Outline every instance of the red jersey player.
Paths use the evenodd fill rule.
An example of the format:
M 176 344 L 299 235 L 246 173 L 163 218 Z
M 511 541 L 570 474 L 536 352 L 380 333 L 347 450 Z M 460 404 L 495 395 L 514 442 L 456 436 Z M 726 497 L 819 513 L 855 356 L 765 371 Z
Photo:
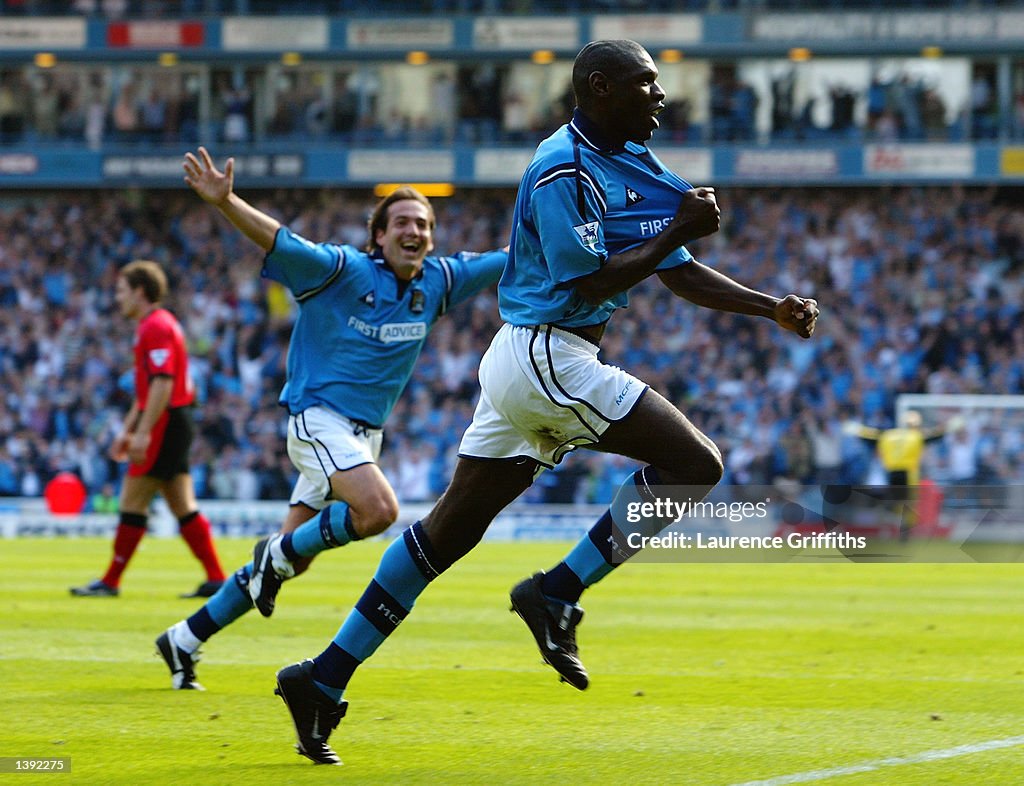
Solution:
M 86 585 L 70 589 L 73 596 L 118 596 L 121 576 L 146 530 L 148 508 L 157 491 L 161 492 L 174 515 L 178 518 L 181 534 L 206 571 L 207 578 L 190 596 L 210 597 L 225 580 L 207 518 L 198 510 L 187 458 L 194 432 L 190 411 L 194 396 L 183 332 L 176 318 L 160 305 L 167 293 L 167 279 L 162 269 L 153 261 L 137 260 L 120 269 L 114 297 L 123 317 L 139 320 L 134 343 L 135 374 L 135 399 L 125 419 L 123 428 L 110 447 L 112 459 L 131 462 L 121 489 L 118 526 L 113 546 L 114 556 L 104 576 Z

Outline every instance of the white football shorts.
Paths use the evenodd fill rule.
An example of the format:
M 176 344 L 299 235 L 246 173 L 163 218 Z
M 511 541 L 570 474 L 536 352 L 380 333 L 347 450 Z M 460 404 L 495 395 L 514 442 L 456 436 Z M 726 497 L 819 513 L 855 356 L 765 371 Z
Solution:
M 333 501 L 329 478 L 333 473 L 369 463 L 376 463 L 380 455 L 384 430 L 369 428 L 353 421 L 325 407 L 314 406 L 288 418 L 287 453 L 300 474 L 290 497 L 290 505 L 301 503 L 315 510 L 321 510 Z
M 495 336 L 481 362 L 479 373 L 481 395 L 471 424 L 463 437 L 459 451 L 462 456 L 480 458 L 507 458 L 527 456 L 550 468 L 559 462 L 566 453 L 580 446 L 596 443 L 610 424 L 626 416 L 647 389 L 647 384 L 619 368 L 602 363 L 597 357 L 600 348 L 581 337 L 551 325 L 517 326 L 504 324 Z

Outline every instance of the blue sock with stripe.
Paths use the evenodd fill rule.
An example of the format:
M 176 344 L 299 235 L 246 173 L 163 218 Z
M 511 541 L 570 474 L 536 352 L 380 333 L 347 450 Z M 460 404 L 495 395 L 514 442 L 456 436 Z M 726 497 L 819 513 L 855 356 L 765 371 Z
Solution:
M 430 582 L 451 565 L 440 562 L 418 521 L 409 528 L 387 548 L 369 585 L 325 651 L 315 658 L 312 675 L 319 688 L 339 703 L 350 678 L 360 664 L 370 657 L 411 611 L 416 600 Z
M 204 641 L 248 612 L 254 606 L 248 591 L 248 583 L 252 568 L 251 562 L 237 570 L 229 580 L 224 581 L 219 590 L 208 600 L 204 606 L 186 620 L 188 627 L 199 640 Z
M 323 509 L 315 516 L 282 538 L 281 548 L 285 555 L 293 560 L 299 557 L 310 557 L 329 549 L 340 547 L 359 538 L 353 527 L 349 505 L 343 502 L 336 502 Z
M 565 559 L 545 574 L 542 580 L 542 592 L 549 597 L 571 603 L 576 603 L 584 590 L 601 580 L 613 570 L 634 555 L 640 549 L 628 546 L 627 535 L 632 532 L 639 532 L 644 535 L 654 535 L 670 524 L 673 520 L 650 518 L 631 524 L 626 517 L 630 504 L 654 501 L 652 488 L 660 483 L 655 468 L 648 466 L 631 475 L 620 487 L 609 508 L 589 531 L 577 544 Z

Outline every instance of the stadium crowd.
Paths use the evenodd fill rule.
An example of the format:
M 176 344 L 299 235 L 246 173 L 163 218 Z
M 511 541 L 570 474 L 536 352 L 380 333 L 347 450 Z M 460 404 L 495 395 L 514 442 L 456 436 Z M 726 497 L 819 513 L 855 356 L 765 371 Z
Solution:
M 343 67 L 313 66 L 274 75 L 265 68 L 213 68 L 207 86 L 195 71 L 84 64 L 47 70 L 9 66 L 0 68 L 0 146 L 85 146 L 94 150 L 115 146 L 178 149 L 204 139 L 215 139 L 236 148 L 252 143 L 290 145 L 313 142 L 341 142 L 359 147 L 404 146 L 430 147 L 455 143 L 534 145 L 563 123 L 574 105 L 570 89 L 542 105 L 530 105 L 514 86 L 505 63 L 460 64 L 453 72 L 436 72 L 430 82 L 430 113 L 415 113 L 383 100 L 387 80 L 376 64 L 348 64 Z M 974 65 L 969 96 L 961 106 L 952 105 L 938 84 L 909 72 L 879 73 L 864 86 L 830 85 L 827 97 L 799 97 L 795 68 L 785 68 L 772 78 L 770 89 L 754 90 L 737 63 L 719 63 L 710 72 L 705 99 L 682 96 L 670 102 L 662 114 L 661 139 L 677 144 L 747 141 L 787 144 L 815 140 L 834 143 L 874 141 L 961 141 L 967 139 L 1024 138 L 1024 91 L 1015 90 L 1012 101 L 1000 108 L 995 71 L 981 62 Z M 769 127 L 757 127 L 758 108 L 768 109 Z M 816 102 L 826 103 L 824 114 L 815 110 Z M 694 105 L 706 99 L 706 109 Z
M 724 450 L 728 483 L 878 481 L 878 468 L 869 446 L 842 432 L 845 420 L 888 428 L 895 420 L 894 401 L 900 393 L 1024 393 L 1024 212 L 996 189 L 935 188 L 719 190 L 724 219 L 721 233 L 691 248 L 697 257 L 752 286 L 776 292 L 807 292 L 816 296 L 823 312 L 814 341 L 780 338 L 766 322 L 687 306 L 651 280 L 635 292 L 629 310 L 615 318 L 601 349 L 606 360 L 628 367 L 678 404 Z M 132 325 L 119 318 L 112 299 L 116 270 L 133 258 L 154 258 L 172 272 L 174 298 L 169 302 L 187 331 L 199 398 L 193 467 L 197 492 L 203 498 L 284 499 L 290 490 L 294 472 L 284 450 L 285 413 L 277 406 L 293 306 L 283 289 L 259 278 L 260 258 L 225 223 L 185 191 L 8 194 L 0 210 L 0 488 L 0 495 L 38 496 L 54 473 L 67 469 L 82 477 L 98 510 L 109 505 L 122 469 L 105 456 L 130 395 Z M 473 412 L 478 361 L 499 322 L 495 295 L 488 292 L 461 306 L 435 330 L 388 427 L 382 463 L 402 502 L 433 500 L 450 477 L 457 443 Z M 976 418 L 931 449 L 923 474 L 936 480 L 967 483 L 1024 483 L 1024 415 L 1001 420 Z M 254 203 L 303 234 L 363 247 L 370 195 L 355 192 L 280 191 L 248 195 Z M 506 244 L 513 193 L 507 190 L 468 190 L 438 201 L 437 250 L 494 248 Z M 537 482 L 527 499 L 546 502 L 607 501 L 631 466 L 624 459 L 581 451 Z

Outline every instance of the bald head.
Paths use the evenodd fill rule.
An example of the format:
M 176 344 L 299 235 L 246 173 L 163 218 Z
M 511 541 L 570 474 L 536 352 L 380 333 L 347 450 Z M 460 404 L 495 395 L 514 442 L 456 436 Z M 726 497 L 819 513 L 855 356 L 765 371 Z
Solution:
M 919 429 L 922 424 L 922 418 L 919 412 L 912 410 L 908 410 L 902 414 L 902 423 L 903 427 L 913 429 Z
M 577 104 L 585 110 L 593 105 L 593 88 L 591 82 L 591 76 L 598 71 L 611 79 L 634 66 L 638 61 L 650 57 L 645 49 L 635 41 L 622 39 L 623 40 L 605 40 L 590 42 L 579 52 L 575 60 L 572 75 L 572 84 Z
M 628 141 L 642 144 L 648 140 L 659 125 L 657 115 L 664 107 L 665 94 L 658 81 L 658 69 L 649 53 L 637 42 L 629 40 L 603 40 L 590 43 L 581 50 L 575 61 L 573 71 L 573 85 L 578 109 L 597 127 L 602 144 L 612 148 L 621 148 Z

